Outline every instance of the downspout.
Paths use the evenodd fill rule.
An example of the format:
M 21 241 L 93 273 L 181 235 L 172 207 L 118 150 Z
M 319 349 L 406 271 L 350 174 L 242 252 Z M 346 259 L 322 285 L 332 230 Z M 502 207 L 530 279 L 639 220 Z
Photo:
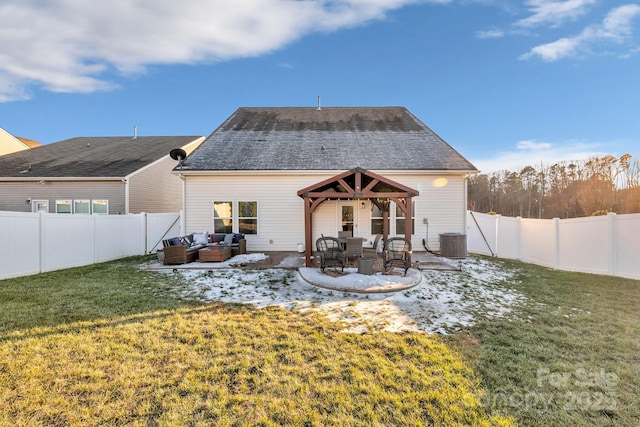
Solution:
M 178 177 L 182 180 L 183 185 L 182 186 L 182 208 L 180 211 L 180 219 L 181 217 L 180 226 L 180 231 L 181 235 L 186 234 L 186 194 L 187 190 L 186 185 L 186 181 L 185 177 L 182 173 L 178 173 Z
M 125 189 L 125 214 L 129 214 L 130 204 L 129 202 L 130 194 L 129 180 L 128 177 L 124 177 L 123 176 L 122 181 L 124 183 Z

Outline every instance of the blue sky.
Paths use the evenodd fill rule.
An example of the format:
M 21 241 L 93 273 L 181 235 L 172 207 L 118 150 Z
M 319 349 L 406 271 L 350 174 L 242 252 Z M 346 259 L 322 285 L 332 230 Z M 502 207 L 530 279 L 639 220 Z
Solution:
M 78 0 L 3 0 L 0 11 L 0 126 L 12 134 L 48 143 L 78 136 L 115 136 L 132 134 L 135 125 L 139 135 L 208 135 L 240 106 L 315 106 L 319 95 L 323 106 L 405 106 L 485 173 L 606 154 L 640 156 L 640 1 L 605 0 L 180 0 L 112 0 L 105 2 Z

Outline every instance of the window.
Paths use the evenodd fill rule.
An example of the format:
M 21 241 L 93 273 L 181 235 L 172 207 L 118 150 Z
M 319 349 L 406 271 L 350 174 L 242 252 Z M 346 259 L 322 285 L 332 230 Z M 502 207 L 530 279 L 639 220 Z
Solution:
M 56 207 L 56 213 L 72 214 L 72 204 L 71 200 L 57 200 L 55 201 Z
M 33 200 L 32 203 L 32 212 L 49 212 L 48 204 L 48 200 Z
M 383 215 L 381 210 L 374 204 L 372 204 L 371 225 L 371 234 L 383 234 Z M 387 221 L 388 224 L 388 218 Z
M 342 205 L 341 208 L 341 226 L 340 231 L 350 231 L 353 235 L 354 223 L 355 225 L 354 218 L 354 205 Z
M 258 209 L 256 201 L 240 201 L 238 204 L 238 211 L 239 233 L 248 234 L 257 234 L 257 225 Z
M 232 202 L 228 201 L 222 202 L 214 202 L 214 233 L 232 233 L 233 218 L 232 207 Z
M 78 214 L 90 214 L 90 201 L 88 200 L 74 200 L 73 203 L 73 213 Z
M 107 214 L 109 213 L 109 209 L 108 200 L 92 200 L 92 213 L 95 214 Z
M 396 235 L 404 235 L 405 219 L 405 215 L 400 208 L 396 204 Z M 415 235 L 415 202 L 412 202 L 412 206 L 411 221 L 412 221 L 411 228 L 411 233 Z

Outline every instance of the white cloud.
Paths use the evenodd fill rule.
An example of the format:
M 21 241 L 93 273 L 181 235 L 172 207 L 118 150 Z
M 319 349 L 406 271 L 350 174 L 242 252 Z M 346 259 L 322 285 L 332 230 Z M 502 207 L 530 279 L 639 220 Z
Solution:
M 544 61 L 551 62 L 588 52 L 593 46 L 598 44 L 613 43 L 620 44 L 625 42 L 632 36 L 633 30 L 632 22 L 634 18 L 640 14 L 640 5 L 634 4 L 629 4 L 612 9 L 604 19 L 601 24 L 587 27 L 580 34 L 573 37 L 565 37 L 549 43 L 533 47 L 529 52 L 521 56 L 521 59 L 528 59 L 538 57 Z
M 524 140 L 517 143 L 517 149 L 519 150 L 528 151 L 547 150 L 552 148 L 552 145 L 550 143 L 538 142 L 534 140 Z
M 516 25 L 522 27 L 533 27 L 543 25 L 557 26 L 567 21 L 574 21 L 588 11 L 588 7 L 596 2 L 596 0 L 566 0 L 562 1 L 554 0 L 530 0 L 525 3 L 532 14 L 527 18 L 517 21 Z
M 480 39 L 492 39 L 501 38 L 505 35 L 504 31 L 497 29 L 492 29 L 488 30 L 478 31 L 476 33 L 476 37 Z
M 490 157 L 478 158 L 469 160 L 483 173 L 490 173 L 503 170 L 518 171 L 527 166 L 551 165 L 563 161 L 575 161 L 587 159 L 594 156 L 601 156 L 606 154 L 599 149 L 600 144 L 590 143 L 575 140 L 567 141 L 560 143 L 538 142 L 534 140 L 526 140 L 518 142 L 513 150 L 498 153 Z
M 54 92 L 89 92 L 114 88 L 108 73 L 142 73 L 148 65 L 226 60 L 263 54 L 277 49 L 305 35 L 316 32 L 329 32 L 383 18 L 387 12 L 417 2 L 417 0 L 200 0 L 113 0 L 101 2 L 91 2 L 84 0 L 52 0 L 45 2 L 33 0 L 4 0 L 0 5 L 2 24 L 0 28 L 0 102 L 28 98 L 27 87 L 37 85 Z M 431 0 L 430 3 L 448 3 L 450 0 Z

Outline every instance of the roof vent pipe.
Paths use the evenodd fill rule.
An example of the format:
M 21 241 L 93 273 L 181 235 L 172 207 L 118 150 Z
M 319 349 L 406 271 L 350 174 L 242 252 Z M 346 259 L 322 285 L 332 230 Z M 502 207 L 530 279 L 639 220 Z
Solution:
M 133 139 L 137 139 L 137 126 L 134 125 L 133 129 L 134 133 L 133 135 Z
M 320 111 L 322 109 L 321 106 L 321 98 L 319 95 L 317 98 L 317 111 Z

